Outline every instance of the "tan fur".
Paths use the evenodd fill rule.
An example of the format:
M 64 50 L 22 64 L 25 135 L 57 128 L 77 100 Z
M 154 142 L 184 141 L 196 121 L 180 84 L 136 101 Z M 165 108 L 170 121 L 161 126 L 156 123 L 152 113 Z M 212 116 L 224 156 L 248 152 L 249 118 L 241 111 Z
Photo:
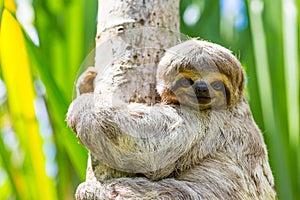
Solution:
M 158 91 L 166 102 L 152 106 L 134 103 L 127 105 L 112 106 L 107 102 L 103 102 L 101 95 L 89 93 L 81 95 L 70 106 L 67 117 L 68 123 L 76 133 L 80 141 L 90 150 L 91 154 L 102 162 L 115 169 L 136 175 L 136 177 L 124 177 L 85 183 L 79 186 L 84 190 L 77 194 L 77 199 L 206 199 L 210 200 L 229 199 L 250 200 L 254 199 L 269 200 L 277 198 L 274 188 L 274 182 L 268 161 L 267 151 L 260 131 L 254 121 L 248 104 L 243 96 L 244 76 L 240 63 L 228 50 L 218 45 L 202 41 L 191 40 L 171 48 L 162 59 L 158 68 L 157 77 Z M 219 72 L 230 80 L 230 101 L 225 109 L 212 109 L 200 110 L 186 106 L 168 104 L 168 95 L 176 100 L 176 96 L 170 94 L 170 88 L 177 74 L 184 70 L 212 72 L 213 73 Z M 97 194 L 88 192 L 91 185 L 98 186 Z

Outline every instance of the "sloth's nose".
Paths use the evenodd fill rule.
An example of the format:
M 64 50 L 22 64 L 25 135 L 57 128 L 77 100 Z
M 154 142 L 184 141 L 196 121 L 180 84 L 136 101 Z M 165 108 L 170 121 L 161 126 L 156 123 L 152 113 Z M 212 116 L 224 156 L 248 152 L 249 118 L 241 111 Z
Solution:
M 201 97 L 207 97 L 211 96 L 209 94 L 209 90 L 207 84 L 205 82 L 201 81 L 202 82 L 196 82 L 194 86 L 194 90 L 196 95 L 198 98 Z

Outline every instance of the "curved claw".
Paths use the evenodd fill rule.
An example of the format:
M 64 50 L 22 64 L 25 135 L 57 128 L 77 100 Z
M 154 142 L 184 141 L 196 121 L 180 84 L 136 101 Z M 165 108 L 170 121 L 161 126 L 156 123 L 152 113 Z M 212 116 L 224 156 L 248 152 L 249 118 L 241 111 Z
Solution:
M 98 73 L 95 67 L 88 67 L 86 71 L 78 78 L 76 85 L 77 96 L 82 94 L 85 93 L 90 93 L 94 91 L 94 80 Z

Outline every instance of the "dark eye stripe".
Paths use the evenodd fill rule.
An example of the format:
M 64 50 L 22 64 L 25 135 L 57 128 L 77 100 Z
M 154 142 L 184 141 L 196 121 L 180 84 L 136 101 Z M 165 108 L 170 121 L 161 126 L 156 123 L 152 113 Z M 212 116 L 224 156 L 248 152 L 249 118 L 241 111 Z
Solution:
M 182 78 L 178 81 L 181 87 L 188 87 L 192 85 L 193 83 L 194 82 L 190 79 L 184 78 Z
M 172 88 L 172 91 L 174 91 L 179 88 L 181 87 L 186 88 L 194 84 L 194 81 L 188 78 L 183 77 L 178 80 L 176 82 Z
M 211 84 L 211 85 L 214 89 L 219 91 L 224 89 L 224 87 L 225 87 L 223 82 L 221 81 L 216 81 L 212 83 Z

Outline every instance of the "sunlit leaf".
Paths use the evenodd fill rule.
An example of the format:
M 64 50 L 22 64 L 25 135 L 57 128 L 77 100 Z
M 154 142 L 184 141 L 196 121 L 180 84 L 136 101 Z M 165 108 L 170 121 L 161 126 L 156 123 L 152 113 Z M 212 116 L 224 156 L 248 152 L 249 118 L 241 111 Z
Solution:
M 42 139 L 39 133 L 38 124 L 35 115 L 33 103 L 35 95 L 28 57 L 22 30 L 19 24 L 9 11 L 5 9 L 3 13 L 1 25 L 1 33 L 0 37 L 1 45 L 1 64 L 3 76 L 7 87 L 8 99 L 10 114 L 14 123 L 14 128 L 17 133 L 23 149 L 30 162 L 30 166 L 26 166 L 26 170 L 33 170 L 30 172 L 34 177 L 31 178 L 36 183 L 33 185 L 28 184 L 23 185 L 31 192 L 36 191 L 31 194 L 33 198 L 46 199 L 56 199 L 54 183 L 46 174 L 45 167 L 45 156 L 42 150 Z

